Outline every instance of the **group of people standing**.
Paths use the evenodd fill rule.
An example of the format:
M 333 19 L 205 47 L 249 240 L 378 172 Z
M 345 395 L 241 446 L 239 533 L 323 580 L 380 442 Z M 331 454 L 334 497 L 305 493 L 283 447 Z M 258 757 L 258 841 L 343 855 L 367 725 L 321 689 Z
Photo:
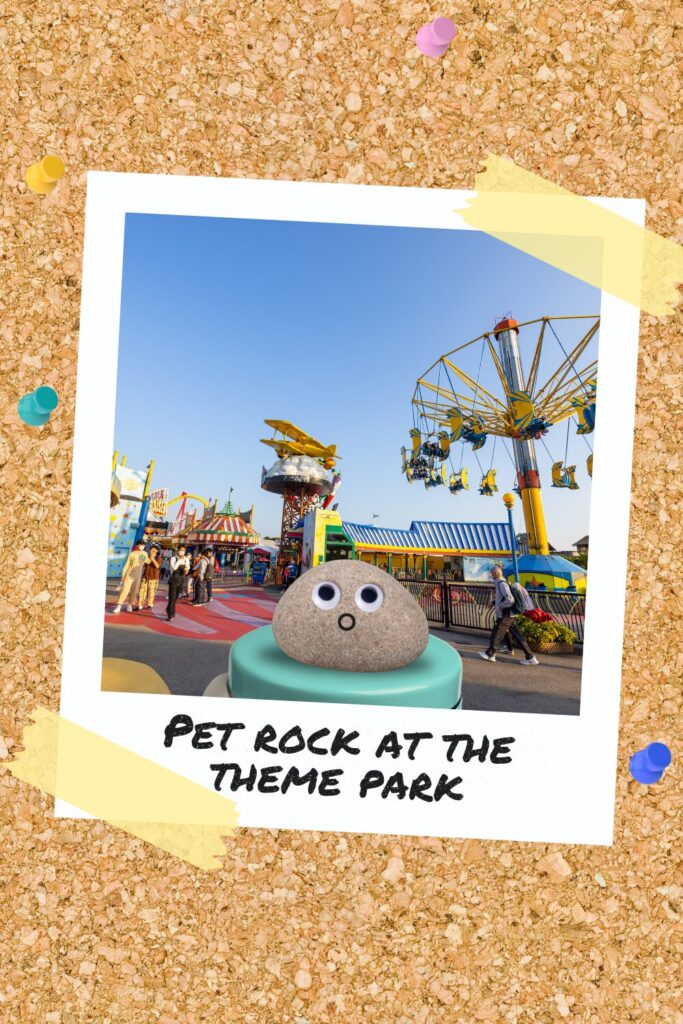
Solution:
M 180 546 L 175 554 L 170 557 L 169 564 L 167 618 L 169 622 L 175 617 L 177 600 L 192 600 L 193 605 L 202 605 L 213 600 L 212 590 L 216 564 L 212 548 L 207 548 L 192 560 L 186 552 L 185 546 Z
M 128 611 L 137 611 L 153 607 L 161 572 L 161 558 L 159 546 L 152 545 L 147 552 L 144 540 L 140 540 L 129 553 L 122 570 L 121 584 L 117 601 L 112 613 L 119 614 L 125 603 Z
M 124 604 L 129 612 L 153 608 L 154 602 L 160 579 L 164 575 L 168 581 L 168 600 L 166 612 L 168 622 L 175 618 L 177 601 L 185 599 L 197 605 L 204 604 L 213 600 L 212 588 L 216 565 L 212 547 L 191 558 L 182 544 L 174 553 L 165 553 L 162 560 L 160 548 L 153 544 L 147 549 L 145 541 L 141 539 L 130 552 L 122 569 L 120 589 L 112 614 L 119 614 Z

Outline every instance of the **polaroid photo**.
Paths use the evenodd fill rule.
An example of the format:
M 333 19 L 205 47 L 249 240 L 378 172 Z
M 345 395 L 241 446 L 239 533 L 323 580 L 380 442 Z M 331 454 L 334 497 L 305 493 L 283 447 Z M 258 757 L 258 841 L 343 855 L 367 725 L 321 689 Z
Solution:
M 241 826 L 604 844 L 612 840 L 639 312 L 636 308 L 464 223 L 460 214 L 472 193 L 451 190 L 172 177 L 89 173 L 61 705 L 61 715 L 237 802 Z M 594 199 L 601 206 L 640 224 L 645 213 L 640 200 Z M 586 261 L 601 259 L 601 239 L 585 238 Z M 58 800 L 57 814 L 79 813 Z

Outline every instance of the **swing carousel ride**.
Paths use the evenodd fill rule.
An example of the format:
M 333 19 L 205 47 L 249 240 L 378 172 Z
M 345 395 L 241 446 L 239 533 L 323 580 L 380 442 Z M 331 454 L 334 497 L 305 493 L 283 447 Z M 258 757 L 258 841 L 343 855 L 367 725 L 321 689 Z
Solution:
M 489 331 L 441 356 L 418 378 L 412 400 L 414 425 L 410 431 L 411 449 L 402 448 L 403 472 L 410 483 L 421 480 L 427 488 L 447 487 L 453 495 L 470 488 L 468 469 L 463 465 L 466 449 L 470 448 L 480 470 L 479 494 L 490 497 L 498 490 L 494 462 L 498 443 L 514 466 L 514 490 L 521 498 L 529 551 L 519 561 L 522 582 L 539 581 L 552 588 L 586 584 L 574 564 L 550 552 L 541 497 L 541 483 L 535 443 L 540 442 L 551 460 L 550 482 L 552 487 L 577 490 L 576 465 L 567 465 L 571 426 L 586 444 L 589 452 L 585 468 L 591 477 L 593 458 L 588 436 L 594 430 L 597 386 L 597 361 L 594 344 L 600 322 L 599 316 L 545 317 L 519 324 L 509 316 Z M 559 459 L 550 451 L 560 440 L 565 420 L 564 459 Z M 530 358 L 526 373 L 521 351 L 522 343 Z M 559 333 L 573 336 L 565 347 Z M 487 441 L 491 454 L 482 465 Z M 482 380 L 497 382 L 485 388 Z

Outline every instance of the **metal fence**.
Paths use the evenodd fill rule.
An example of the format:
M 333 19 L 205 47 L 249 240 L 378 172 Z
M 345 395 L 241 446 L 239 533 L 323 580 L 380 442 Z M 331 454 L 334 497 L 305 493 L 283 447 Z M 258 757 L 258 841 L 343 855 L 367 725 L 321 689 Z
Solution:
M 444 594 L 445 584 L 439 581 L 420 580 L 410 577 L 396 576 L 395 578 L 404 586 L 419 603 L 429 621 L 443 625 L 447 625 L 445 617 Z
M 428 580 L 396 575 L 396 579 L 416 598 L 429 621 L 445 628 L 457 628 L 485 632 L 492 630 L 494 619 L 492 585 L 435 580 Z M 585 613 L 585 596 L 564 591 L 552 592 L 527 588 L 534 605 L 552 615 L 554 619 L 574 632 L 578 644 L 583 644 Z

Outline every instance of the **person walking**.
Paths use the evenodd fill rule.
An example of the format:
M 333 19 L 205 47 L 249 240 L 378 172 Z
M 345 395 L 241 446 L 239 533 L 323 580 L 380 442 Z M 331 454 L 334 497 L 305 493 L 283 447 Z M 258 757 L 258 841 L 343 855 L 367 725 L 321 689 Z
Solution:
M 139 595 L 139 591 L 143 572 L 147 558 L 144 541 L 140 540 L 129 553 L 123 568 L 121 576 L 121 584 L 116 604 L 111 614 L 120 614 L 123 603 L 127 603 L 127 611 L 133 611 L 133 605 L 137 610 Z
M 175 617 L 176 611 L 176 603 L 182 591 L 183 582 L 190 570 L 190 562 L 185 552 L 184 546 L 180 546 L 176 554 L 171 556 L 169 564 L 170 573 L 168 587 L 167 620 L 170 621 Z
M 170 554 L 167 550 L 165 553 L 164 551 L 161 567 L 161 571 L 160 578 L 163 582 L 169 579 L 170 573 Z
M 161 573 L 162 563 L 159 549 L 153 544 L 150 549 L 146 563 L 143 572 L 139 595 L 139 604 L 140 610 L 144 610 L 145 606 L 149 609 L 153 609 L 154 599 L 158 588 Z
M 214 558 L 213 549 L 207 548 L 205 552 L 207 560 L 207 565 L 204 578 L 206 590 L 206 603 L 213 601 L 212 588 L 213 580 L 216 568 L 216 564 Z
M 191 600 L 192 594 L 193 575 L 193 570 L 196 564 L 192 553 L 187 553 L 188 567 L 188 571 L 182 578 L 182 582 L 181 591 L 179 595 L 179 599 L 184 600 Z
M 532 610 L 534 606 L 533 600 L 524 586 L 518 582 L 513 582 L 510 586 L 514 601 L 514 606 L 516 614 L 521 614 L 525 611 Z
M 193 605 L 199 605 L 206 603 L 206 590 L 205 577 L 209 562 L 205 552 L 202 552 L 193 569 L 194 587 Z
M 494 566 L 491 570 L 491 577 L 494 583 L 494 610 L 496 619 L 486 651 L 480 651 L 479 654 L 485 661 L 496 662 L 495 652 L 497 646 L 509 632 L 513 640 L 524 651 L 525 657 L 520 663 L 524 665 L 539 665 L 538 661 L 513 621 L 512 614 L 515 602 L 509 586 L 503 577 L 502 571 L 499 566 Z
M 293 557 L 284 569 L 284 590 L 288 589 L 298 576 L 298 566 Z
M 515 581 L 509 585 L 513 600 L 513 607 L 510 612 L 514 615 L 520 615 L 529 610 L 534 608 L 533 602 L 528 592 L 519 582 Z M 508 655 L 514 658 L 513 639 L 509 630 L 504 637 L 504 646 L 500 652 Z

